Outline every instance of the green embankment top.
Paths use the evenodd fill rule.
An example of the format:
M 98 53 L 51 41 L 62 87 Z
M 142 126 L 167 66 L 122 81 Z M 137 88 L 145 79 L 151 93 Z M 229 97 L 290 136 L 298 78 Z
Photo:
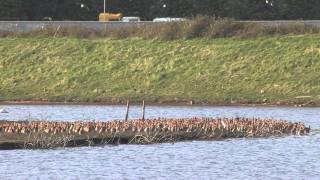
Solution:
M 66 38 L 0 38 L 0 100 L 37 100 L 87 102 L 115 102 L 128 99 L 135 101 L 145 100 L 151 102 L 165 102 L 190 101 L 214 103 L 247 102 L 259 103 L 264 102 L 274 103 L 279 102 L 320 103 L 320 39 L 320 35 L 301 35 L 299 36 L 286 36 L 266 37 L 254 39 L 235 39 L 231 38 L 210 40 L 202 39 L 166 41 L 156 40 L 146 40 L 135 38 L 118 40 L 106 39 L 90 40 Z

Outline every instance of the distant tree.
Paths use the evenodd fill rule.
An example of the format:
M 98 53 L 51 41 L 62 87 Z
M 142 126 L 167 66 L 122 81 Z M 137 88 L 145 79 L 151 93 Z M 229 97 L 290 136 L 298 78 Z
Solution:
M 108 12 L 120 12 L 127 16 L 139 16 L 144 20 L 151 20 L 156 17 L 193 17 L 197 15 L 202 15 L 222 17 L 230 17 L 235 19 L 246 20 L 301 19 L 320 19 L 320 0 L 107 0 L 107 8 Z M 103 0 L 0 0 L 0 20 L 42 20 L 50 18 L 53 20 L 96 20 L 99 13 L 103 11 Z
M 275 13 L 274 19 L 320 19 L 320 1 L 318 0 L 273 0 L 272 2 L 276 12 Z

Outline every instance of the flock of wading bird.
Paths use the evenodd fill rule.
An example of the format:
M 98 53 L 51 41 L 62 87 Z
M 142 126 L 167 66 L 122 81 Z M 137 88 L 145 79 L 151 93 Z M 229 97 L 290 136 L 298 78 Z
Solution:
M 294 123 L 286 121 L 270 119 L 244 118 L 201 118 L 167 119 L 144 119 L 145 106 L 143 102 L 142 118 L 137 120 L 128 120 L 129 104 L 127 102 L 126 120 L 118 121 L 109 121 L 105 122 L 95 121 L 58 122 L 40 121 L 0 121 L 0 134 L 13 135 L 11 134 L 27 135 L 37 137 L 45 135 L 45 137 L 71 137 L 68 141 L 81 138 L 94 140 L 100 144 L 115 143 L 119 143 L 129 144 L 127 143 L 144 144 L 170 142 L 186 140 L 217 140 L 227 138 L 263 137 L 290 135 L 304 135 L 309 133 L 310 128 L 301 123 Z M 64 144 L 69 143 L 64 141 Z

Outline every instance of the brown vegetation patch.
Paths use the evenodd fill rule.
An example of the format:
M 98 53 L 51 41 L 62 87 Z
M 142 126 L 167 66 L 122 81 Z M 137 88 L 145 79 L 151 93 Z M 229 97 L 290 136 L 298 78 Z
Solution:
M 217 140 L 229 138 L 251 138 L 277 136 L 290 135 L 303 135 L 309 133 L 310 129 L 306 127 L 301 123 L 293 123 L 284 121 L 269 119 L 259 119 L 237 118 L 233 119 L 219 118 L 215 119 L 209 118 L 193 118 L 189 119 L 156 119 L 144 120 L 122 121 L 96 122 L 47 122 L 43 121 L 21 122 L 4 121 L 0 122 L 0 149 L 5 149 L 9 147 L 20 148 L 45 148 L 68 147 L 73 146 L 115 144 L 146 144 L 172 142 L 191 140 Z
M 103 30 L 98 30 L 82 27 L 75 26 L 65 27 L 60 27 L 48 26 L 45 28 L 37 30 L 25 32 L 7 31 L 0 31 L 0 37 L 62 37 L 85 38 L 114 38 L 119 39 L 135 37 L 150 39 L 158 39 L 169 40 L 180 39 L 203 38 L 213 38 L 232 37 L 249 38 L 274 35 L 301 34 L 320 33 L 320 28 L 312 25 L 305 25 L 307 24 L 293 22 L 285 25 L 266 25 L 255 23 L 240 22 L 225 18 L 215 18 L 204 16 L 199 16 L 189 21 L 164 23 L 146 24 L 137 24 L 130 26 L 116 26 L 107 28 Z

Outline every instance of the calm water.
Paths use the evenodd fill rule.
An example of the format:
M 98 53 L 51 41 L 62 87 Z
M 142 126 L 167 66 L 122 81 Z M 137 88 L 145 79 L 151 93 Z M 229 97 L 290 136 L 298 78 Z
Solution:
M 221 116 L 226 117 L 270 117 L 292 121 L 301 121 L 315 129 L 309 136 L 300 137 L 296 136 L 281 138 L 257 139 L 241 139 L 221 141 L 197 142 L 184 142 L 173 144 L 158 144 L 145 146 L 141 145 L 129 145 L 73 148 L 50 150 L 28 150 L 0 151 L 0 179 L 320 179 L 320 108 L 272 108 L 250 107 L 199 107 L 153 106 L 146 109 L 146 117 L 192 117 L 196 116 L 209 117 Z M 62 121 L 73 120 L 100 120 L 123 119 L 125 112 L 125 106 L 0 106 L 0 109 L 4 108 L 10 112 L 9 114 L 0 114 L 0 119 L 14 120 L 33 119 L 58 120 Z M 138 118 L 140 114 L 140 107 L 131 107 L 130 118 Z

